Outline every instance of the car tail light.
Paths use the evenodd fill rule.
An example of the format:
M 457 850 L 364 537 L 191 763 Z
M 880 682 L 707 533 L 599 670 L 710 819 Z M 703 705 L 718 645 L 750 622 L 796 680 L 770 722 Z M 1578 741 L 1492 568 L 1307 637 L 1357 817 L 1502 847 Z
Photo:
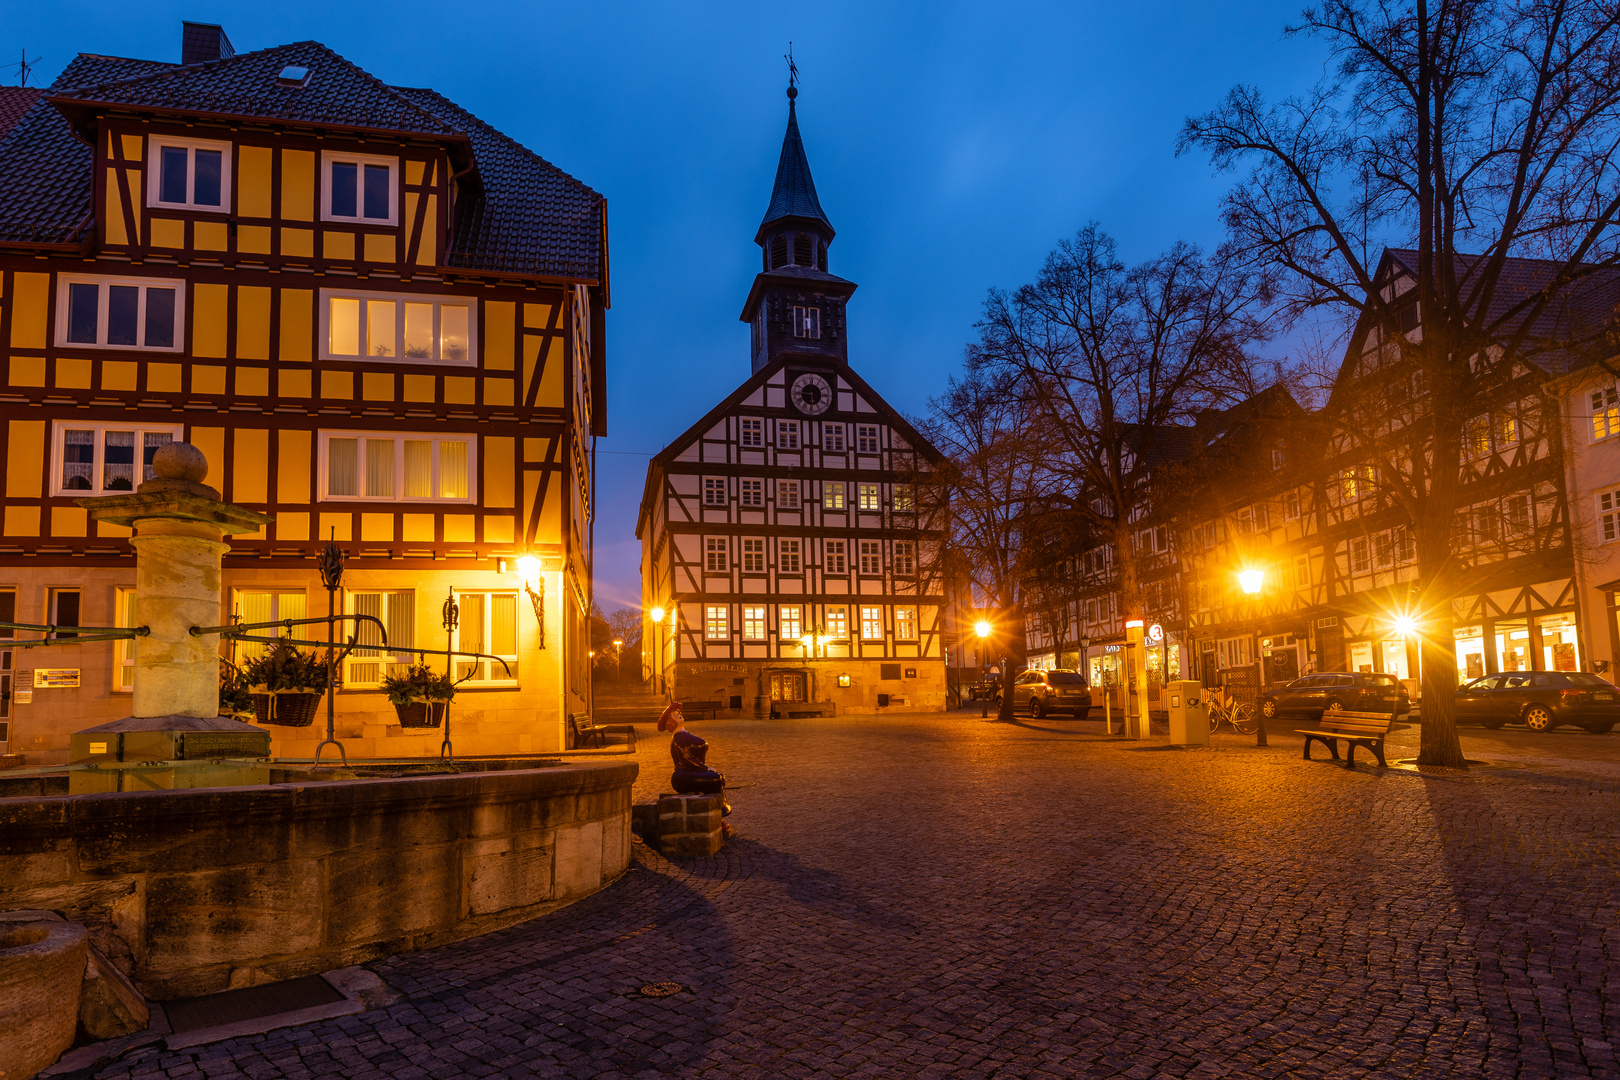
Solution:
M 1583 691 L 1572 689 L 1563 689 L 1559 691 L 1562 704 L 1573 704 L 1578 702 L 1583 699 L 1584 695 Z

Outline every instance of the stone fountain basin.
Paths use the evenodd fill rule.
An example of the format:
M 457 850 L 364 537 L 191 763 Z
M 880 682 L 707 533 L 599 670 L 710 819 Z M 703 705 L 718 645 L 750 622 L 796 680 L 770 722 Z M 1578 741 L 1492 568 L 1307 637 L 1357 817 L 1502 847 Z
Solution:
M 531 769 L 162 789 L 0 799 L 0 909 L 47 909 L 87 926 L 95 944 L 153 1000 L 169 1000 L 287 979 L 466 938 L 537 916 L 597 890 L 627 869 L 633 762 L 592 762 Z

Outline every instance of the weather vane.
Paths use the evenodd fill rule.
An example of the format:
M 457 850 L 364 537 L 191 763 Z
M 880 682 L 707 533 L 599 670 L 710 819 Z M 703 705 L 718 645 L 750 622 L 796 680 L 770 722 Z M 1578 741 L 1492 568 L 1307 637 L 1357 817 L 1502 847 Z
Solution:
M 796 83 L 799 76 L 799 72 L 793 58 L 792 51 L 792 43 L 790 40 L 788 53 L 785 56 L 788 66 L 790 78 L 790 83 L 788 91 L 788 96 L 792 98 L 797 96 Z

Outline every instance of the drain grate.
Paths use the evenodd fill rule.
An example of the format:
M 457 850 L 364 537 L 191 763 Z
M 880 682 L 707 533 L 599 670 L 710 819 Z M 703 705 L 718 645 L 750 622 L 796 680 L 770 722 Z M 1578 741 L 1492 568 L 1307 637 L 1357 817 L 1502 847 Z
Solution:
M 642 986 L 639 991 L 642 996 L 652 998 L 659 998 L 671 996 L 685 989 L 680 983 L 666 981 L 647 984 Z
M 345 1001 L 344 995 L 318 974 L 278 983 L 222 992 L 217 994 L 165 1003 L 164 1010 L 174 1033 L 179 1034 Z

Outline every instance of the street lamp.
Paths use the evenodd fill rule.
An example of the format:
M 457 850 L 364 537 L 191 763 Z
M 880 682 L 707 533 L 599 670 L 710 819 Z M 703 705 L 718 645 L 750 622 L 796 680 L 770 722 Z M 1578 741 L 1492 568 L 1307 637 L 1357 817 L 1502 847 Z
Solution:
M 982 669 L 983 665 L 983 653 L 985 644 L 992 631 L 992 625 L 987 621 L 981 619 L 975 623 L 974 629 L 980 643 L 978 653 Z M 988 698 L 981 698 L 981 718 L 988 718 Z
M 1264 573 L 1259 569 L 1247 569 L 1238 574 L 1239 583 L 1244 593 L 1251 596 L 1259 593 L 1263 587 Z
M 655 627 L 653 633 L 655 656 L 655 667 L 659 681 L 659 692 L 667 692 L 667 683 L 663 665 L 664 657 L 662 637 L 662 626 L 666 613 L 665 609 L 659 605 L 650 610 L 649 616 Z
M 1261 591 L 1264 581 L 1263 570 L 1251 568 L 1238 573 L 1239 582 L 1243 592 L 1250 597 L 1250 612 L 1251 630 L 1254 619 L 1253 598 Z M 1264 746 L 1268 745 L 1263 713 L 1257 711 L 1257 746 Z M 1257 660 L 1254 685 L 1257 692 L 1260 688 L 1261 680 L 1261 670 Z

